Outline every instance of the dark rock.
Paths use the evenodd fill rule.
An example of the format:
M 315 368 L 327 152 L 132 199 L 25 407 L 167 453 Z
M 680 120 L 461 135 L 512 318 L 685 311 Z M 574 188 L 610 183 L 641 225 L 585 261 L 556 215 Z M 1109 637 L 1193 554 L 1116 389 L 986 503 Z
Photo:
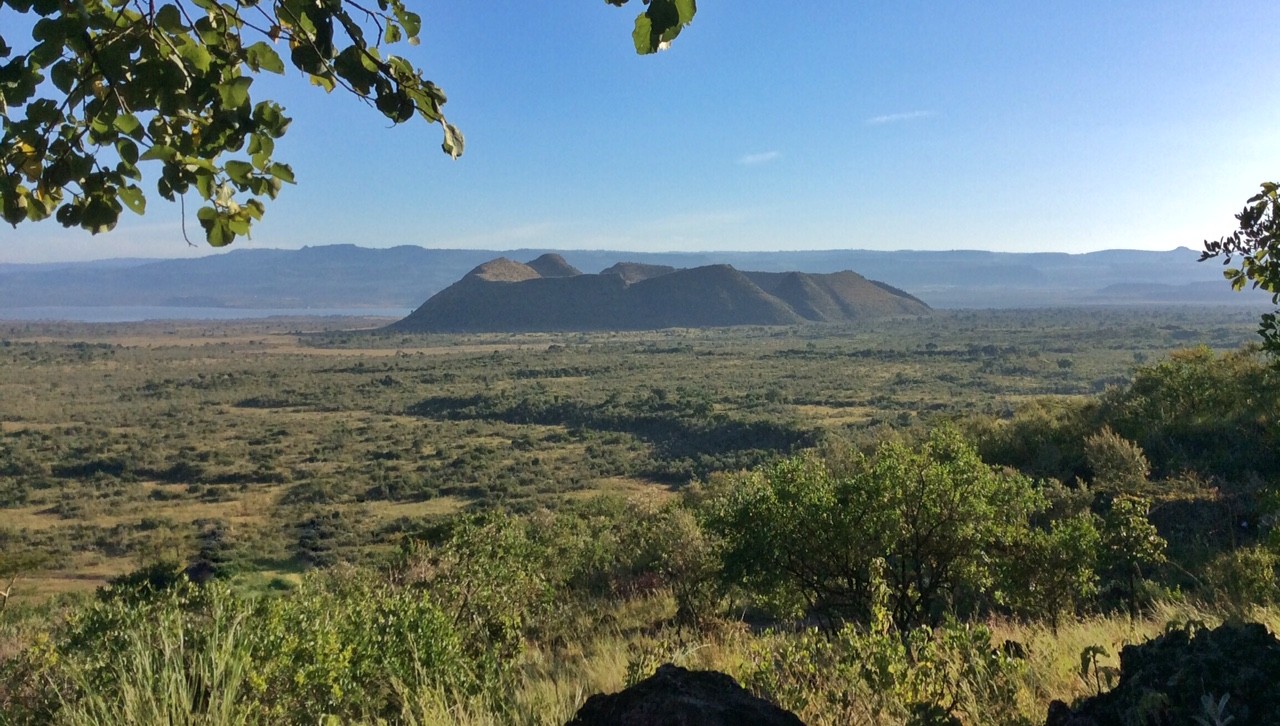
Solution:
M 1192 627 L 1173 629 L 1142 644 L 1127 646 L 1120 653 L 1120 679 L 1112 691 L 1081 701 L 1073 711 L 1057 701 L 1050 707 L 1046 726 L 1082 726 L 1086 724 L 1116 724 L 1139 723 L 1155 726 L 1198 723 L 1280 724 L 1280 642 L 1260 623 L 1227 623 L 1211 630 Z
M 691 671 L 669 664 L 659 667 L 654 675 L 619 693 L 613 694 L 597 694 L 590 697 L 567 726 L 804 726 L 802 721 L 793 714 L 747 692 L 728 675 L 714 671 Z
M 1097 722 L 1088 717 L 1076 715 L 1066 703 L 1060 700 L 1053 700 L 1049 706 L 1046 726 L 1097 726 Z
M 1026 647 L 1021 643 L 1017 641 L 1005 639 L 1000 647 L 1000 652 L 1010 659 L 1024 660 L 1027 658 L 1027 654 Z

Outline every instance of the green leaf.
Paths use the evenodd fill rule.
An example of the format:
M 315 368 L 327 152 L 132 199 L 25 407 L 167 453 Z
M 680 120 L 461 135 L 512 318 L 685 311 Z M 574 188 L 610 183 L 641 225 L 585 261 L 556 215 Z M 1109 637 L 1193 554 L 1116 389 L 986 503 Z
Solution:
M 645 12 L 637 17 L 633 40 L 638 54 L 650 54 L 660 50 L 677 37 L 685 25 L 691 22 L 696 12 L 696 0 L 651 0 Z
M 259 170 L 265 171 L 270 161 L 271 156 L 274 151 L 274 142 L 271 137 L 264 134 L 253 134 L 250 138 L 247 151 L 249 154 L 253 166 Z
M 214 176 L 209 173 L 197 174 L 195 182 L 197 190 L 201 197 L 207 200 L 213 198 L 214 186 Z
M 295 183 L 294 175 L 291 169 L 288 165 L 280 163 L 273 163 L 267 171 L 272 176 L 286 183 Z
M 696 0 L 675 0 L 674 3 L 677 10 L 680 24 L 685 25 L 692 21 L 696 12 Z
M 78 64 L 70 60 L 64 60 L 53 65 L 50 72 L 50 77 L 55 87 L 64 93 L 70 94 L 79 76 L 79 69 Z
M 136 143 L 126 138 L 122 138 L 116 141 L 116 149 L 121 161 L 129 165 L 135 165 L 139 160 L 139 151 Z
M 393 91 L 385 89 L 380 89 L 375 101 L 376 108 L 395 123 L 402 123 L 413 116 L 415 107 L 405 91 Z
M 290 118 L 283 115 L 283 110 L 278 104 L 268 101 L 263 101 L 256 105 L 253 112 L 253 121 L 258 125 L 260 133 L 264 133 L 271 137 L 278 138 L 284 134 L 291 122 Z
M 421 26 L 421 19 L 419 15 L 413 12 L 397 8 L 396 11 L 396 16 L 403 28 L 405 33 L 411 40 L 416 38 L 420 34 Z
M 55 215 L 55 219 L 65 227 L 75 227 L 79 226 L 83 214 L 83 210 L 82 206 L 72 203 L 68 203 L 59 208 Z M 6 204 L 4 209 L 6 216 L 6 221 L 10 221 L 9 216 L 10 206 Z M 16 225 L 16 221 L 11 222 Z
M 328 75 L 318 75 L 312 75 L 308 78 L 312 84 L 322 88 L 327 92 L 332 92 L 336 87 L 336 82 Z
M 12 190 L 6 189 L 0 200 L 0 214 L 6 222 L 16 227 L 18 223 L 27 220 L 27 201 L 24 188 L 20 187 Z M 61 220 L 64 216 L 61 209 L 57 217 Z M 73 226 L 75 223 L 69 224 L 64 222 L 64 226 Z
M 171 161 L 177 158 L 178 154 L 176 150 L 170 146 L 164 145 L 154 145 L 141 154 L 140 159 L 144 161 L 152 160 Z
M 110 231 L 117 225 L 120 209 L 103 197 L 96 196 L 89 199 L 86 205 L 80 222 L 80 226 L 94 234 Z
M 197 217 L 206 234 L 206 239 L 211 246 L 218 247 L 226 246 L 234 241 L 235 235 L 228 227 L 224 215 L 213 207 L 203 207 L 197 211 Z
M 632 36 L 637 53 L 642 55 L 656 52 L 656 46 L 653 42 L 654 33 L 651 19 L 645 14 L 640 14 L 636 19 L 635 26 Z
M 367 94 L 377 81 L 378 74 L 366 66 L 364 55 L 358 46 L 352 45 L 340 52 L 334 61 L 334 68 L 338 74 L 354 87 L 357 91 Z
M 249 88 L 253 81 L 250 77 L 240 76 L 218 85 L 217 89 L 224 109 L 232 110 L 241 108 L 249 103 Z
M 169 33 L 175 35 L 186 33 L 189 29 L 183 24 L 181 14 L 178 8 L 171 4 L 165 4 L 156 13 L 154 21 L 156 26 Z
M 201 43 L 190 40 L 178 46 L 178 51 L 181 58 L 193 67 L 203 73 L 208 72 L 211 68 L 213 57 L 207 48 Z
M 264 42 L 258 41 L 244 50 L 246 62 L 253 71 L 262 70 L 283 75 L 285 68 L 283 61 L 271 46 Z
M 141 129 L 142 124 L 135 115 L 128 113 L 117 115 L 113 121 L 113 126 L 119 131 L 127 135 L 132 136 Z
M 250 221 L 242 217 L 231 217 L 226 220 L 226 225 L 229 231 L 234 235 L 248 235 L 250 227 Z
M 240 185 L 246 184 L 253 171 L 253 165 L 247 162 L 235 160 L 225 162 L 224 169 L 229 177 L 235 182 Z
M 120 189 L 118 193 L 120 199 L 130 210 L 136 214 L 141 215 L 145 214 L 146 201 L 145 197 L 141 189 L 135 185 L 129 185 Z

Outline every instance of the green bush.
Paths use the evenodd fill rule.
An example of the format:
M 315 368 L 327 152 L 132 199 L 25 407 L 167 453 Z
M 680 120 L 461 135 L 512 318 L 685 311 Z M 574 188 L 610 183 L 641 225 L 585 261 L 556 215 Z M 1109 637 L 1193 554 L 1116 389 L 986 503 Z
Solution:
M 887 630 L 868 630 L 849 624 L 830 637 L 812 629 L 789 635 L 769 634 L 752 648 L 742 681 L 747 688 L 799 714 L 811 723 L 849 724 L 932 723 L 1030 724 L 1018 710 L 1017 695 L 1025 664 L 992 645 L 990 632 L 984 627 L 952 622 L 936 629 L 919 628 L 904 634 Z
M 1280 594 L 1280 581 L 1277 577 L 1280 560 L 1272 550 L 1257 546 L 1220 553 L 1204 570 L 1204 583 L 1210 597 L 1222 605 L 1238 610 L 1253 605 L 1266 605 L 1276 602 Z
M 918 450 L 896 441 L 881 445 L 872 457 L 855 453 L 831 466 L 813 456 L 793 458 L 743 476 L 726 478 L 704 496 L 699 513 L 707 529 L 724 542 L 724 575 L 729 583 L 742 588 L 777 615 L 811 614 L 828 619 L 850 618 L 865 622 L 872 613 L 875 563 L 883 561 L 892 619 L 904 632 L 920 624 L 937 624 L 948 610 L 971 609 L 990 598 L 998 570 L 997 555 L 1019 556 L 1010 546 L 1023 538 L 1031 516 L 1045 507 L 1043 499 L 1025 476 L 988 467 L 954 429 L 938 428 Z

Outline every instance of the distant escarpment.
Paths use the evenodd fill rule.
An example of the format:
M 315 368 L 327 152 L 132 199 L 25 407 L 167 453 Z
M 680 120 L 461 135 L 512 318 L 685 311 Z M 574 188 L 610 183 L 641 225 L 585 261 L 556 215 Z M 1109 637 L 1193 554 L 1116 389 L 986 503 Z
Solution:
M 907 293 L 849 271 L 826 274 L 791 272 L 743 272 L 724 264 L 683 269 L 629 262 L 618 263 L 597 274 L 583 274 L 558 255 L 546 254 L 526 264 L 502 257 L 485 263 L 433 297 L 389 329 L 408 332 L 506 332 L 624 330 L 751 325 L 784 325 L 811 322 L 838 322 L 899 315 L 929 314 L 929 306 Z

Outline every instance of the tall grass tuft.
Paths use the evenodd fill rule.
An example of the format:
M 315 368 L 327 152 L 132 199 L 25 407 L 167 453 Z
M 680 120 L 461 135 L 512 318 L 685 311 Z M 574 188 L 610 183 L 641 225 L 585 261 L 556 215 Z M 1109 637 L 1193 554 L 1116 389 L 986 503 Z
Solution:
M 74 696 L 64 698 L 55 721 L 70 726 L 101 726 L 121 724 L 168 724 L 172 726 L 239 726 L 252 722 L 250 710 L 243 705 L 251 654 L 242 633 L 245 626 L 243 612 L 234 612 L 217 599 L 210 602 L 205 628 L 189 628 L 180 610 L 159 608 L 148 626 L 125 630 L 110 653 L 99 654 L 101 658 L 69 661 L 64 672 Z

